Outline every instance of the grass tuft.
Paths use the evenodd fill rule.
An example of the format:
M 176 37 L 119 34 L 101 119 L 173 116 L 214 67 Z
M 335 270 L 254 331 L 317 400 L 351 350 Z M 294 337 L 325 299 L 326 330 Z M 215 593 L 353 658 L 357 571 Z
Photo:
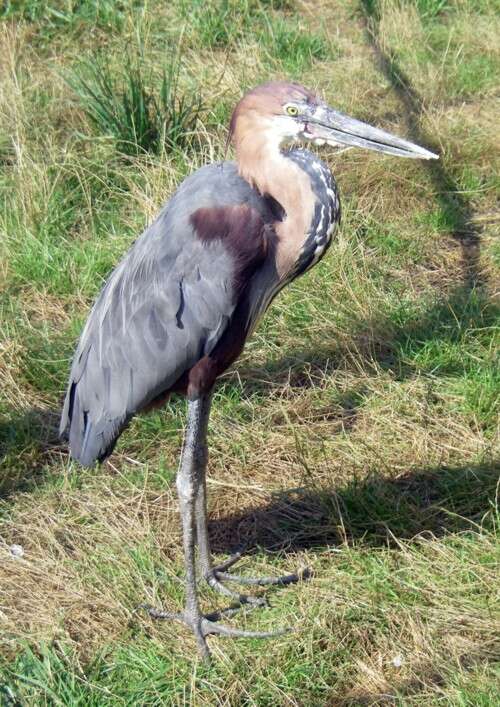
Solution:
M 97 56 L 87 62 L 70 81 L 87 115 L 103 136 L 112 136 L 115 140 L 118 151 L 130 155 L 151 151 L 158 154 L 163 150 L 172 151 L 184 149 L 190 144 L 194 132 L 203 113 L 203 105 L 201 97 L 197 91 L 189 92 L 181 87 L 180 81 L 181 61 L 175 53 L 167 66 L 163 68 L 160 82 L 156 89 L 151 88 L 152 76 L 146 78 L 139 59 L 133 62 L 128 58 L 123 69 L 116 77 L 106 63 Z

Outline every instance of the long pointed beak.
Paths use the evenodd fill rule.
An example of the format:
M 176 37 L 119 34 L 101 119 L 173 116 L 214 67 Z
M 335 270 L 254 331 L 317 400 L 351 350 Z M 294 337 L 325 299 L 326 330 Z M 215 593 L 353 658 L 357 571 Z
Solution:
M 358 120 L 345 115 L 328 107 L 324 107 L 309 120 L 309 124 L 314 137 L 324 140 L 330 144 L 359 147 L 397 156 L 416 159 L 438 159 L 439 156 L 422 147 Z

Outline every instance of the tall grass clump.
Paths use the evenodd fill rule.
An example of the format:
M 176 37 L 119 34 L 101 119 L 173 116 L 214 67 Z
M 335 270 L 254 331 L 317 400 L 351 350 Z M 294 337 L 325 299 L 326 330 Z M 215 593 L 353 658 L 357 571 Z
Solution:
M 164 149 L 172 152 L 187 147 L 203 111 L 203 103 L 199 91 L 188 92 L 181 87 L 180 80 L 181 61 L 176 55 L 163 69 L 159 83 L 154 88 L 154 78 L 151 73 L 147 78 L 138 61 L 127 60 L 123 68 L 116 75 L 100 58 L 95 57 L 85 63 L 81 71 L 70 78 L 70 83 L 78 97 L 86 114 L 101 135 L 114 137 L 118 151 L 127 155 L 136 155 L 142 152 L 160 153 Z

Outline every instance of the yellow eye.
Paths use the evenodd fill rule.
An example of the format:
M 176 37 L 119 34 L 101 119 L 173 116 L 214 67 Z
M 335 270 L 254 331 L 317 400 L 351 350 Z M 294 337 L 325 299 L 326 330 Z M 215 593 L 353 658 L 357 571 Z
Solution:
M 297 107 L 293 105 L 287 105 L 285 111 L 286 109 L 286 113 L 291 116 L 295 116 L 298 115 L 299 111 Z

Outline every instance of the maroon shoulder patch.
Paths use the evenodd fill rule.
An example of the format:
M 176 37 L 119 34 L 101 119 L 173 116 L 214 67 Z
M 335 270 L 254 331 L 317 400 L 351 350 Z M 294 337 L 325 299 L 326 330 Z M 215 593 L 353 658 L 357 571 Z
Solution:
M 221 240 L 227 248 L 233 259 L 235 268 L 233 280 L 236 298 L 242 293 L 255 271 L 264 261 L 269 251 L 269 240 L 272 233 L 272 227 L 264 221 L 258 212 L 249 206 L 245 205 L 200 208 L 191 215 L 190 221 L 199 239 L 205 242 Z

